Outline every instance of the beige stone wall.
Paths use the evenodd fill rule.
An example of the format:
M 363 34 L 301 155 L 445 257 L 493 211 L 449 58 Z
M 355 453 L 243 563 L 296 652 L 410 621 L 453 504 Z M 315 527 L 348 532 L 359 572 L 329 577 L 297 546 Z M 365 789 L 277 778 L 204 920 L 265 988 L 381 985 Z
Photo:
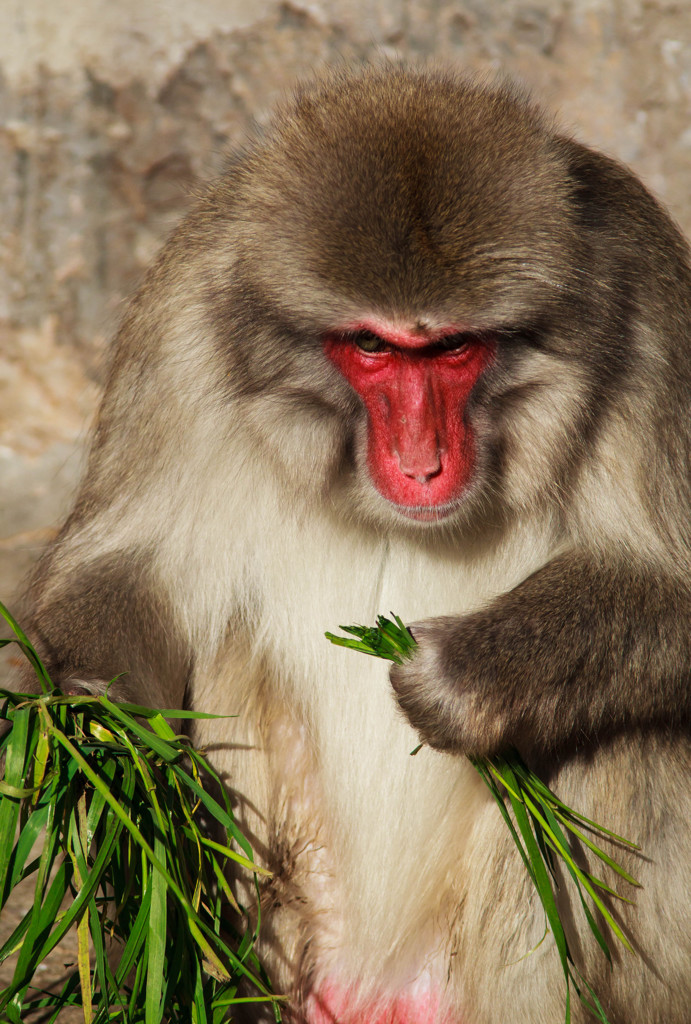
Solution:
M 426 0 L 253 0 L 90 0 L 5 0 L 0 7 L 0 509 L 0 597 L 8 596 L 63 512 L 78 472 L 86 427 L 98 397 L 102 359 L 122 305 L 172 224 L 183 212 L 196 183 L 220 170 L 225 149 L 239 140 L 252 116 L 264 117 L 274 100 L 298 77 L 327 61 L 368 59 L 378 53 L 441 58 L 483 72 L 507 72 L 528 84 L 578 136 L 631 163 L 690 231 L 689 177 L 691 144 L 691 4 L 683 0 Z

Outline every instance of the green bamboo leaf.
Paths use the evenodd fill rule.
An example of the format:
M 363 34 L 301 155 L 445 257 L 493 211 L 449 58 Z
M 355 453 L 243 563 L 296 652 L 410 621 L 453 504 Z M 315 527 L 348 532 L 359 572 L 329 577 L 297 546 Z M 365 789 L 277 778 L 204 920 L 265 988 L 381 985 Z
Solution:
M 525 849 L 506 807 L 504 800 L 484 759 L 472 758 L 469 759 L 485 782 L 489 789 L 505 822 L 530 878 L 534 885 L 536 884 L 531 861 Z
M 58 836 L 54 826 L 60 801 L 56 797 L 58 786 L 57 781 L 51 785 L 50 794 L 52 798 L 48 805 L 45 828 L 45 838 L 39 861 L 31 911 L 27 916 L 28 924 L 15 971 L 15 979 L 22 976 L 25 970 L 25 964 L 31 960 L 33 944 L 41 927 L 41 911 L 46 884 L 58 852 L 57 842 Z M 54 882 L 55 891 L 59 890 L 61 874 L 65 865 L 61 865 Z
M 44 937 L 50 933 L 51 927 L 59 912 L 61 903 L 68 888 L 71 872 L 64 861 L 56 872 L 44 899 L 41 899 L 42 891 L 38 883 L 34 904 L 31 912 L 28 916 L 29 924 L 21 946 L 12 982 L 6 992 L 16 1002 L 21 1002 L 36 968 L 43 960 L 41 953 Z M 52 863 L 52 858 L 47 858 L 46 863 Z M 39 866 L 39 878 L 42 870 Z
M 8 1024 L 22 1024 L 22 1019 L 20 1014 L 21 1008 L 21 1002 L 14 999 L 5 1008 L 5 1013 Z
M 145 853 L 152 864 L 165 878 L 170 887 L 184 906 L 188 906 L 186 897 L 165 867 L 158 859 L 139 829 L 104 787 L 103 782 L 64 734 L 55 729 L 54 735 L 58 742 L 66 748 L 81 767 L 84 773 L 109 804 L 111 808 Z
M 92 984 L 99 989 L 100 1005 L 94 1024 L 105 1024 L 113 1019 L 111 1015 L 111 1008 L 116 1005 L 120 1006 L 121 1011 L 124 1011 L 124 1003 L 122 999 L 111 970 L 108 953 L 105 946 L 102 921 L 93 897 L 89 900 L 87 912 L 89 923 L 89 928 L 94 950 L 94 979 Z M 123 1014 L 123 1023 L 127 1019 Z
M 20 800 L 24 798 L 36 795 L 40 792 L 41 784 L 24 787 L 13 786 L 8 783 L 0 781 L 0 797 L 5 796 Z
M 219 889 L 229 904 L 240 915 L 241 909 L 231 888 L 223 868 L 214 857 L 211 862 Z M 238 957 L 242 959 L 242 950 L 238 950 Z
M 33 778 L 33 784 L 36 790 L 35 804 L 38 793 L 43 785 L 48 767 L 48 763 L 51 751 L 51 746 L 49 737 L 47 731 L 43 728 L 39 728 L 39 733 L 36 745 L 36 750 L 34 755 Z
M 359 651 L 377 657 L 381 657 L 380 653 L 374 650 L 365 642 L 361 640 L 355 640 L 336 636 L 326 631 L 325 637 L 330 640 L 332 644 L 346 648 Z
M 633 953 L 635 952 L 630 942 L 609 909 L 603 901 L 589 877 L 581 873 L 579 880 L 581 884 L 586 891 L 611 930 L 628 952 Z
M 0 963 L 2 963 L 10 956 L 14 955 L 21 947 L 23 939 L 28 929 L 31 919 L 30 913 L 26 913 L 4 943 L 0 949 Z M 0 1010 L 4 1007 L 8 1000 L 6 989 L 0 996 Z
M 591 1004 L 582 994 L 580 988 L 578 990 L 579 998 L 603 1024 L 610 1024 L 604 1010 L 594 990 L 582 976 L 576 974 L 574 969 L 573 974 L 575 983 L 577 977 L 580 984 L 585 987 L 592 1002 Z
M 532 868 L 533 878 L 551 930 L 553 935 L 565 975 L 568 979 L 568 962 L 571 958 L 566 937 L 557 908 L 549 875 L 531 827 L 525 805 L 522 800 L 510 795 L 513 812 Z M 518 784 L 509 766 L 504 765 L 503 775 L 508 778 L 512 788 L 519 789 Z
M 256 874 L 270 877 L 272 873 L 267 869 L 261 867 L 246 857 L 239 854 L 231 848 L 216 842 L 204 834 L 200 834 L 199 839 L 203 846 L 209 849 L 212 849 L 223 855 L 224 858 L 232 859 L 232 860 Z
M 141 725 L 128 714 L 120 711 L 119 706 L 108 699 L 105 695 L 98 699 L 113 716 L 120 725 L 119 735 L 122 742 L 124 736 L 130 744 L 128 732 L 134 732 L 140 740 L 166 762 L 173 762 L 182 756 L 182 751 L 159 737 L 155 733 Z
M 93 1018 L 93 1008 L 91 994 L 91 969 L 89 955 L 89 923 L 88 916 L 84 915 L 77 925 L 78 945 L 78 968 L 81 986 L 81 990 L 84 1024 L 92 1024 Z
M 204 993 L 203 981 L 201 969 L 197 969 L 196 973 L 194 993 L 194 1001 L 192 1009 L 192 1018 L 193 1024 L 207 1024 L 208 1020 L 206 1004 Z
M 595 938 L 607 960 L 612 964 L 611 954 L 608 943 L 602 934 L 582 892 L 580 886 L 576 883 L 578 893 L 583 911 L 587 922 L 591 932 Z
M 191 719 L 195 720 L 224 719 L 233 719 L 239 717 L 238 714 L 218 714 L 198 711 L 175 709 L 162 709 L 150 717 L 162 716 L 164 719 L 173 720 L 184 720 Z M 189 742 L 187 737 L 183 735 L 178 737 L 178 742 L 187 744 Z M 147 709 L 150 713 L 152 709 Z
M 148 955 L 148 965 L 146 987 L 145 1018 L 147 1024 L 160 1024 L 160 1016 L 161 996 L 163 985 L 165 953 L 165 945 L 167 926 L 167 887 L 164 875 L 158 871 L 154 871 L 151 883 L 151 901 L 147 943 Z M 166 864 L 166 847 L 161 837 L 157 836 L 154 842 L 155 854 L 162 864 Z
M 119 838 L 123 825 L 121 821 L 110 820 L 97 854 L 86 879 L 72 903 L 51 932 L 41 949 L 39 955 L 42 962 L 48 955 L 85 913 L 88 905 L 101 883 L 105 869 L 112 855 L 115 845 Z
M 101 824 L 107 816 L 107 803 L 102 794 L 96 790 L 91 793 L 86 822 L 86 838 L 87 848 L 89 848 Z M 114 787 L 117 768 L 117 761 L 109 759 L 100 765 L 99 774 L 111 793 Z M 107 831 L 110 823 L 106 822 L 105 827 Z
M 547 824 L 545 819 L 535 805 L 526 797 L 526 803 L 551 837 L 554 837 L 554 842 L 559 844 L 559 853 L 574 879 L 577 879 L 586 891 L 614 934 L 629 952 L 634 952 L 632 947 L 619 925 L 597 892 L 592 879 L 587 872 L 584 872 L 574 860 L 564 836 L 558 828 L 556 834 Z M 597 930 L 597 936 L 602 934 Z
M 32 665 L 45 693 L 52 690 L 52 683 L 46 669 L 30 641 L 4 604 L 0 603 L 0 617 L 4 618 L 14 633 L 18 643 L 23 652 Z
M 525 766 L 519 756 L 514 754 L 516 775 L 520 774 L 525 785 L 540 793 L 546 801 L 563 812 L 566 817 L 576 819 L 587 826 L 594 832 L 634 850 L 640 850 L 640 846 L 634 842 L 610 830 L 568 806 L 549 789 L 542 780 Z
M 27 819 L 23 827 L 9 858 L 6 889 L 0 907 L 4 904 L 12 890 L 24 876 L 26 862 L 33 849 L 38 838 L 45 826 L 48 819 L 49 806 L 44 803 L 37 806 Z M 38 864 L 37 859 L 31 863 Z
M 224 809 L 201 785 L 197 780 L 193 778 L 179 765 L 176 764 L 171 766 L 173 771 L 177 778 L 181 779 L 188 788 L 193 791 L 207 810 L 211 813 L 215 820 L 229 830 L 237 831 L 237 828 L 229 812 Z
M 634 878 L 616 861 L 598 846 L 580 829 L 575 826 L 561 810 L 554 812 L 556 817 L 585 845 L 601 860 L 628 883 L 635 887 L 640 887 L 640 883 Z M 626 902 L 631 902 L 624 897 L 612 890 L 613 895 Z
M 134 965 L 140 960 L 147 935 L 151 902 L 151 871 L 142 889 L 142 897 L 139 910 L 130 929 L 129 934 L 120 958 L 115 979 L 117 989 L 122 987 Z
M 14 712 L 10 740 L 6 749 L 4 784 L 19 790 L 24 782 L 29 728 L 32 714 L 30 707 Z M 13 847 L 20 809 L 20 801 L 12 799 L 1 799 L 0 804 L 0 881 L 5 879 L 10 857 Z
M 17 947 L 19 954 L 12 983 L 0 993 L 0 1019 L 21 1021 L 36 1010 L 46 1010 L 41 1019 L 56 1019 L 62 1007 L 79 1005 L 93 1024 L 146 1024 L 147 975 L 154 962 L 148 940 L 153 924 L 151 905 L 138 896 L 143 878 L 158 879 L 161 856 L 170 876 L 163 876 L 169 927 L 163 936 L 164 960 L 157 993 L 159 1014 L 174 1023 L 187 1022 L 197 987 L 212 1014 L 219 994 L 232 1006 L 239 975 L 258 982 L 258 999 L 272 998 L 251 947 L 256 934 L 247 928 L 232 948 L 223 937 L 221 892 L 232 895 L 220 866 L 232 857 L 247 870 L 253 871 L 252 850 L 233 821 L 228 795 L 221 789 L 216 799 L 199 798 L 202 775 L 219 780 L 185 737 L 177 737 L 158 710 L 133 708 L 142 713 L 139 722 L 107 697 L 70 697 L 56 693 L 46 679 L 46 696 L 1 694 L 0 714 L 10 725 L 0 740 L 5 769 L 0 805 L 9 842 L 2 847 L 6 862 L 0 885 L 7 895 L 20 878 L 35 875 L 34 901 L 1 953 Z M 59 994 L 28 992 L 36 966 L 70 928 L 76 927 L 81 980 L 75 970 Z M 228 839 L 215 848 L 202 842 L 193 810 L 202 802 L 223 823 Z M 124 950 L 123 973 L 116 979 L 105 951 L 104 928 Z M 25 638 L 16 641 L 39 673 L 42 666 Z M 42 825 L 46 839 L 39 858 L 29 859 Z M 149 980 L 148 1014 L 155 1016 L 154 986 Z M 60 905 L 70 889 L 78 892 L 65 911 Z M 204 975 L 202 957 L 217 976 Z M 240 949 L 247 962 L 241 962 L 232 949 Z M 12 779 L 14 757 L 20 769 Z M 211 717 L 181 712 L 180 717 Z M 174 771 L 176 761 L 188 771 Z M 89 939 L 94 949 L 89 963 Z

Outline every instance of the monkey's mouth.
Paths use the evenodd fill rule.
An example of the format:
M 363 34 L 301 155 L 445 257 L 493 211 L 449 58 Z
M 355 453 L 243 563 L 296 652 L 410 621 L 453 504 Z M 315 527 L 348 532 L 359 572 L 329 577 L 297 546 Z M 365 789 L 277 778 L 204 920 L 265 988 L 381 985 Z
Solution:
M 423 523 L 432 523 L 445 520 L 457 510 L 460 502 L 456 500 L 437 505 L 404 505 L 396 503 L 391 503 L 396 510 L 398 512 L 408 519 Z

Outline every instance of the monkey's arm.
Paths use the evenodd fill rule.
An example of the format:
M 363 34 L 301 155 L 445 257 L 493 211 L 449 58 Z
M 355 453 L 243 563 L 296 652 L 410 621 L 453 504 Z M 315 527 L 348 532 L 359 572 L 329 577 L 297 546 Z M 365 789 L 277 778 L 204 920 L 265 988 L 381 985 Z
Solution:
M 412 627 L 419 647 L 412 661 L 392 669 L 391 679 L 402 709 L 426 742 L 440 749 L 484 757 L 513 745 L 528 754 L 552 753 L 600 740 L 625 728 L 683 726 L 691 720 L 689 681 L 691 677 L 691 595 L 674 582 L 650 571 L 638 574 L 565 556 L 551 563 L 484 610 L 463 618 L 445 617 L 428 620 Z
M 81 564 L 75 564 L 57 547 L 48 552 L 37 568 L 26 599 L 32 614 L 22 619 L 22 626 L 38 650 L 54 683 L 67 693 L 102 693 L 107 689 L 113 699 L 131 701 L 158 708 L 181 708 L 192 659 L 192 654 L 180 635 L 171 603 L 162 597 L 153 583 L 148 559 L 136 551 L 122 551 Z

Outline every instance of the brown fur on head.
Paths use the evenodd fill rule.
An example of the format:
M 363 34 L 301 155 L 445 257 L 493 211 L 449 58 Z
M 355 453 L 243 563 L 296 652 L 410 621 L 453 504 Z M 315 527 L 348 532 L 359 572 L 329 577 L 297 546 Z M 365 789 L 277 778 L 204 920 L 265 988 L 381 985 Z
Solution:
M 399 324 L 420 323 L 431 329 L 459 321 L 499 337 L 499 357 L 480 382 L 467 410 L 478 438 L 477 471 L 452 522 L 466 523 L 543 503 L 575 509 L 569 524 L 587 535 L 592 502 L 600 502 L 580 468 L 597 451 L 612 499 L 610 528 L 618 543 L 639 544 L 651 521 L 639 529 L 627 519 L 628 487 L 603 466 L 625 422 L 636 419 L 641 443 L 627 453 L 629 480 L 656 456 L 645 440 L 656 430 L 654 410 L 635 400 L 642 381 L 666 355 L 667 286 L 651 261 L 650 223 L 659 234 L 655 260 L 663 248 L 679 251 L 682 243 L 634 179 L 613 163 L 560 136 L 534 105 L 508 86 L 486 88 L 448 72 L 381 68 L 324 75 L 302 88 L 211 189 L 183 230 L 185 258 L 215 346 L 223 385 L 244 410 L 252 442 L 262 445 L 262 454 L 299 494 L 330 494 L 349 518 L 356 508 L 375 523 L 406 530 L 410 528 L 370 486 L 365 462 L 367 424 L 356 396 L 323 359 L 319 340 L 335 326 L 369 316 Z M 647 314 L 653 302 L 660 306 L 655 352 L 644 342 Z M 630 261 L 646 266 L 645 295 L 628 286 Z M 163 265 L 162 285 L 182 264 L 172 246 Z M 607 526 L 598 508 L 596 536 Z M 642 208 L 638 218 L 628 216 L 631 203 Z

